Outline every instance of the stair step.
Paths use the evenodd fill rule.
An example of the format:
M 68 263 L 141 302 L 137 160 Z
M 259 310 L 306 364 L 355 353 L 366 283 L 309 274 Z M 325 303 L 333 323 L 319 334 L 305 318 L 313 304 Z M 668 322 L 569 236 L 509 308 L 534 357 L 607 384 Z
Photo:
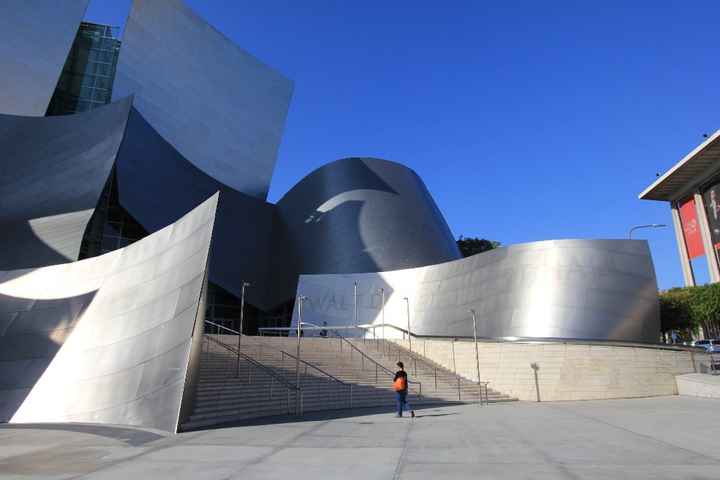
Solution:
M 283 380 L 293 386 L 296 381 L 295 363 L 291 357 L 283 356 L 281 350 L 295 353 L 296 339 L 284 337 L 243 337 L 242 352 L 266 367 L 283 381 L 276 379 L 269 373 L 241 359 L 239 371 L 237 354 L 210 340 L 203 345 L 197 386 L 195 408 L 188 422 L 183 423 L 184 430 L 253 418 L 286 414 L 288 406 L 288 390 Z M 301 365 L 300 382 L 302 388 L 304 411 L 345 409 L 350 406 L 349 387 L 352 383 L 353 407 L 395 405 L 390 375 L 398 357 L 398 353 L 386 354 L 373 343 L 354 340 L 352 345 L 365 352 L 366 358 L 346 344 L 334 339 L 311 338 L 303 338 L 302 359 L 318 369 Z M 392 349 L 401 351 L 399 357 L 412 359 L 410 374 L 413 381 L 422 383 L 423 397 L 417 398 L 421 386 L 411 382 L 411 403 L 416 404 L 445 404 L 458 402 L 458 377 L 452 372 L 432 362 L 393 344 Z M 477 402 L 480 388 L 466 379 L 461 379 L 460 396 L 463 402 Z M 515 400 L 505 395 L 489 389 L 488 400 L 493 403 Z M 224 342 L 234 346 L 238 337 L 220 336 Z M 294 409 L 296 391 L 291 390 L 289 404 Z M 341 380 L 342 384 L 325 375 L 323 371 Z M 273 398 L 268 397 L 272 386 Z

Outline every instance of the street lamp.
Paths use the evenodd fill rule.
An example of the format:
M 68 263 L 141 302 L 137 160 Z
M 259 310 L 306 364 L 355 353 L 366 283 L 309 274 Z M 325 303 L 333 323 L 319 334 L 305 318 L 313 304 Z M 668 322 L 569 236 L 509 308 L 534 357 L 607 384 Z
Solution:
M 407 297 L 403 297 L 403 301 L 404 299 L 406 303 L 407 319 L 407 327 L 408 337 L 409 349 L 412 354 L 411 332 L 410 319 L 409 298 Z
M 382 328 L 381 333 L 383 344 L 383 348 L 384 350 L 385 338 L 384 332 L 385 330 L 385 292 L 384 288 L 380 288 L 379 291 L 381 295 L 381 302 Z
M 480 381 L 480 373 L 479 358 L 477 337 L 476 314 L 475 309 L 469 309 L 472 316 L 473 326 L 473 333 L 475 350 L 476 362 L 477 375 L 478 379 L 478 383 L 480 395 L 480 403 L 482 406 L 482 387 Z
M 660 228 L 667 227 L 667 225 L 665 224 L 646 224 L 644 225 L 637 225 L 632 227 L 629 231 L 629 239 L 632 239 L 632 235 L 634 230 L 645 228 Z
M 241 291 L 241 307 L 239 327 L 238 336 L 238 353 L 236 375 L 239 379 L 240 371 L 240 360 L 241 342 L 243 334 L 244 309 L 245 297 L 245 291 L 246 287 L 251 286 L 251 283 L 243 281 Z
M 358 316 L 357 295 L 357 290 L 358 284 L 356 280 L 354 283 L 354 326 L 356 326 L 357 328 L 358 322 Z
M 302 321 L 303 303 L 308 297 L 301 295 L 297 297 L 298 305 L 297 337 L 296 352 L 296 386 L 297 390 L 296 399 L 296 412 L 300 411 L 299 410 L 300 392 L 300 362 L 301 340 L 301 336 L 302 332 L 301 327 L 303 322 Z

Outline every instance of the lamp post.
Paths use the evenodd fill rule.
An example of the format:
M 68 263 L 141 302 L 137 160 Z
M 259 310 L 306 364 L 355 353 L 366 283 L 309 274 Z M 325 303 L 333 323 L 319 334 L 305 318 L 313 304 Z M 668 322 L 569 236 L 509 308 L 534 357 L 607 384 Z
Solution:
M 237 363 L 236 376 L 239 377 L 240 371 L 240 359 L 241 343 L 243 332 L 244 313 L 245 293 L 246 287 L 251 286 L 251 283 L 243 281 L 241 289 L 241 306 L 240 319 L 238 333 L 238 354 Z
M 354 283 L 354 326 L 358 326 L 358 315 L 357 296 L 357 290 L 358 284 L 356 280 Z
M 665 224 L 647 224 L 643 225 L 637 225 L 630 228 L 629 233 L 629 239 L 632 239 L 632 235 L 634 231 L 639 229 L 646 228 L 660 228 L 667 227 L 667 225 Z
M 411 332 L 410 318 L 409 299 L 408 297 L 403 297 L 403 301 L 404 299 L 406 303 L 407 321 L 407 327 L 408 337 L 409 349 L 412 354 Z
M 384 288 L 380 288 L 379 291 L 381 295 L 381 311 L 382 321 L 381 326 L 382 324 L 381 336 L 383 343 L 383 350 L 385 347 L 384 348 L 385 340 L 385 334 L 384 336 L 385 328 L 385 292 Z
M 301 343 L 302 325 L 302 321 L 303 303 L 308 297 L 301 295 L 297 297 L 298 303 L 298 311 L 297 332 L 296 355 L 296 389 L 297 387 L 296 396 L 296 412 L 300 411 L 299 410 L 300 392 L 300 361 Z
M 472 316 L 473 326 L 473 333 L 475 350 L 476 364 L 477 373 L 478 381 L 478 385 L 480 389 L 480 403 L 482 406 L 482 388 L 480 382 L 480 374 L 479 357 L 477 337 L 476 314 L 475 309 L 469 309 Z

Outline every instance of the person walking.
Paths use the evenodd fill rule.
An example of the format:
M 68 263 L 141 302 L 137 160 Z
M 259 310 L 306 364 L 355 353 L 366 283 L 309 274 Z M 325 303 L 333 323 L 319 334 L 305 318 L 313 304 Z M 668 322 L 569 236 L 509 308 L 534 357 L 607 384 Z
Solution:
M 394 389 L 396 393 L 397 417 L 402 417 L 403 409 L 410 410 L 411 419 L 415 417 L 415 412 L 411 408 L 407 401 L 408 387 L 408 379 L 406 371 L 405 372 L 403 362 L 399 361 L 396 364 L 399 369 L 395 374 L 393 384 Z

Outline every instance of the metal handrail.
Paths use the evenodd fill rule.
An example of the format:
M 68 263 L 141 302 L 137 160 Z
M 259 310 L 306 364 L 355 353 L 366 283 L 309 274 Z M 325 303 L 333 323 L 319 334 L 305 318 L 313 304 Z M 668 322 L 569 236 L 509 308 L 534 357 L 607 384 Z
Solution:
M 347 386 L 349 384 L 337 378 L 313 364 L 299 358 L 299 362 L 303 364 L 307 367 L 314 369 L 333 380 Z M 295 360 L 298 360 L 297 357 L 283 350 L 278 350 L 285 355 L 286 355 Z
M 350 347 L 361 355 L 361 358 L 366 359 L 376 366 L 376 384 L 377 382 L 377 370 L 378 368 L 384 371 L 390 376 L 394 377 L 395 373 L 390 370 L 375 360 L 357 347 L 345 337 L 336 331 L 340 328 L 325 326 L 306 327 L 305 330 L 322 331 L 332 331 L 342 342 L 347 343 Z M 281 327 L 266 327 L 258 329 L 262 333 L 269 331 L 295 331 L 295 328 Z M 418 396 L 422 398 L 422 382 L 409 380 L 408 384 L 418 385 Z M 339 327 L 343 329 L 357 329 L 357 327 Z
M 226 344 L 217 338 L 213 338 L 209 335 L 204 336 L 208 341 L 212 341 L 224 348 L 232 353 L 237 353 L 239 358 L 242 356 L 252 366 L 269 375 L 271 379 L 269 390 L 269 399 L 273 400 L 273 391 L 276 380 L 285 389 L 286 393 L 286 410 L 289 415 L 291 413 L 290 402 L 291 392 L 295 392 L 296 399 L 295 406 L 295 414 L 302 416 L 304 407 L 304 393 L 302 389 L 290 383 L 281 377 L 277 375 L 270 369 L 241 353 L 236 351 L 232 346 Z M 251 370 L 248 368 L 248 382 L 251 382 L 250 376 Z
M 399 354 L 400 352 L 411 357 L 413 361 L 413 366 L 417 376 L 417 362 L 429 369 L 433 370 L 435 379 L 435 388 L 437 391 L 438 385 L 437 378 L 438 366 L 432 363 L 425 357 L 411 350 L 404 351 L 405 349 L 401 350 L 400 346 L 389 340 L 383 338 L 383 342 L 390 348 L 395 347 L 395 351 Z M 462 385 L 468 383 L 478 386 L 478 399 L 480 404 L 483 405 L 483 387 L 485 390 L 485 404 L 489 403 L 488 382 L 468 380 L 457 373 L 457 369 L 454 365 L 452 373 L 456 377 L 457 387 L 458 401 L 462 401 Z M 357 325 L 361 329 L 382 327 L 373 325 Z M 453 366 L 455 363 L 454 338 L 452 346 L 453 346 L 452 352 Z M 391 326 L 405 333 L 408 331 L 399 327 Z
M 237 350 L 237 348 L 227 344 L 209 335 L 208 338 L 247 361 L 255 367 L 262 370 L 289 388 L 295 390 L 300 390 L 300 387 L 291 383 L 276 372 L 271 368 L 258 362 L 251 357 Z M 218 324 L 206 320 L 205 323 L 231 331 L 233 330 Z
M 281 353 L 284 361 L 284 356 L 287 356 L 305 365 L 305 374 L 307 374 L 307 368 L 309 367 L 319 372 L 325 376 L 346 387 L 349 387 L 349 404 L 352 409 L 353 402 L 353 385 L 337 378 L 313 364 L 298 358 L 294 355 L 280 349 L 269 347 Z M 281 378 L 286 384 L 290 385 L 298 390 L 302 397 L 302 388 L 298 385 L 294 385 L 276 373 L 270 368 L 256 361 L 247 355 L 232 347 L 224 344 L 215 338 L 214 340 L 232 351 L 236 351 L 238 356 L 250 361 L 251 363 L 256 364 L 269 371 L 273 371 L 273 375 L 277 378 Z M 240 332 L 207 320 L 206 319 L 205 323 L 218 327 L 237 335 L 241 335 Z
M 396 374 L 375 360 L 357 347 L 351 342 L 346 338 L 338 333 L 339 332 L 333 330 L 333 333 L 339 338 L 346 343 L 353 349 L 359 353 L 362 357 L 367 359 L 377 367 L 383 370 L 393 378 Z M 409 380 L 406 382 L 409 384 L 414 384 L 418 385 L 419 392 L 417 396 L 422 397 L 422 382 Z
M 294 355 L 284 350 L 274 347 L 270 347 L 263 344 L 264 348 L 274 350 L 278 352 L 295 360 L 299 360 L 300 363 L 317 371 L 333 380 L 345 385 L 348 385 L 348 383 L 344 382 L 325 371 L 313 364 L 301 359 L 299 359 Z M 206 323 L 222 328 L 235 334 L 239 334 L 240 333 L 234 330 L 215 323 L 214 322 L 206 321 Z M 240 354 L 246 357 L 248 357 L 244 354 Z
M 704 353 L 702 347 L 698 347 L 686 345 L 645 342 L 638 342 L 614 340 L 550 337 L 482 337 L 478 336 L 477 341 L 480 343 L 506 343 L 529 344 L 555 344 L 560 343 L 605 346 L 621 346 L 628 347 L 683 351 L 699 353 Z M 409 332 L 412 338 L 434 340 L 446 340 L 451 339 L 465 341 L 473 341 L 472 335 L 442 335 L 420 334 Z M 352 327 L 346 327 L 344 328 L 375 329 L 386 327 L 395 329 L 407 335 L 407 329 L 388 323 L 384 325 L 380 324 L 363 324 Z M 336 327 L 324 327 L 327 329 Z

